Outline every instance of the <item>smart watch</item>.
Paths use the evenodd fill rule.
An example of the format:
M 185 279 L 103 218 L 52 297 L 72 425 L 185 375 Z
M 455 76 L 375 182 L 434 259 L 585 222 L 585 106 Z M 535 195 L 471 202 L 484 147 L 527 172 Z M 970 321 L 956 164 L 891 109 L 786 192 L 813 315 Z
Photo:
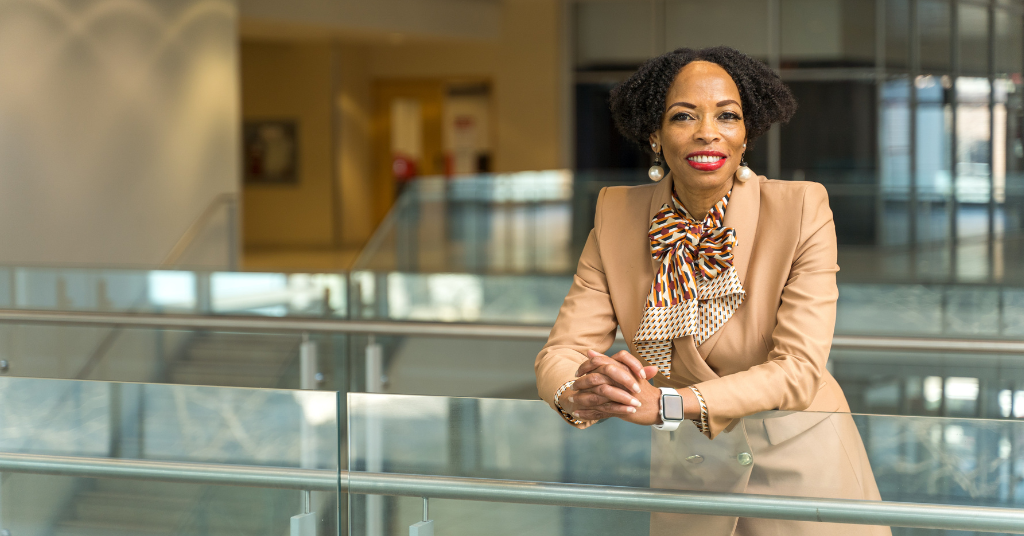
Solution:
M 670 431 L 676 430 L 684 419 L 683 404 L 683 400 L 676 390 L 671 388 L 661 387 L 660 407 L 659 414 L 663 423 L 653 425 L 655 429 Z

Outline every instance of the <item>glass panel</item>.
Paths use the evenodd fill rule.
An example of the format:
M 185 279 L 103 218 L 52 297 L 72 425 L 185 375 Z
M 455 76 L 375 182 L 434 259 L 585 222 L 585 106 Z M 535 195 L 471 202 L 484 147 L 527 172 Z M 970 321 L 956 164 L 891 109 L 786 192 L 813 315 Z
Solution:
M 582 431 L 571 428 L 543 402 L 349 394 L 349 466 L 353 473 L 373 472 L 624 486 L 632 487 L 813 497 L 879 499 L 883 501 L 1018 508 L 1024 501 L 1015 479 L 1015 469 L 1023 460 L 1019 444 L 1024 435 L 1024 424 L 1018 421 L 787 412 L 765 412 L 744 419 L 709 442 L 687 423 L 671 434 L 610 419 Z M 489 535 L 555 531 L 561 534 L 648 534 L 685 524 L 697 532 L 712 533 L 721 522 L 730 526 L 735 520 L 693 515 L 685 518 L 643 513 L 537 505 L 490 503 L 486 509 L 471 501 L 430 499 L 429 516 L 435 526 L 457 534 L 486 525 Z M 423 519 L 423 501 L 418 497 L 388 497 L 351 494 L 349 504 L 353 533 L 370 533 L 373 527 L 387 527 L 392 535 Z M 918 380 L 917 399 L 947 405 L 951 412 L 971 412 L 978 407 L 978 378 L 953 376 Z M 793 533 L 794 527 L 783 522 L 746 518 L 739 521 L 750 529 L 771 528 L 780 533 Z M 811 525 L 806 532 L 833 533 L 838 527 Z M 793 465 L 794 452 L 813 452 Z M 1014 392 L 1002 404 L 1014 412 Z M 919 529 L 914 534 L 941 534 L 945 532 Z M 828 479 L 812 468 L 827 467 Z
M 991 186 L 990 182 L 991 174 L 990 163 L 991 153 L 989 100 L 992 87 L 986 78 L 959 77 L 956 84 L 957 96 L 957 154 L 956 191 L 957 199 L 963 204 L 974 205 L 974 209 L 965 207 L 958 216 L 958 232 L 961 237 L 973 237 L 987 235 L 987 209 L 976 206 L 989 202 Z
M 1024 20 L 1019 13 L 997 8 L 995 12 L 995 71 L 997 75 L 1009 75 L 1017 73 L 1019 83 L 1019 75 L 1024 67 Z
M 0 339 L 5 342 L 1 358 L 7 363 L 3 375 L 21 377 L 78 379 L 273 388 L 302 388 L 300 355 L 303 344 L 314 356 L 315 388 L 346 390 L 348 384 L 349 340 L 345 334 L 313 334 L 305 343 L 301 333 L 238 333 L 203 330 L 173 330 L 44 324 L 23 325 L 3 323 L 0 327 Z
M 981 6 L 966 4 L 959 4 L 958 9 L 958 14 L 960 58 L 960 71 L 963 75 L 972 76 L 987 76 L 988 70 L 988 8 Z
M 1019 233 L 1024 227 L 1024 209 L 1022 205 L 1024 190 L 1024 87 L 1020 76 L 1015 75 L 1009 79 L 997 79 L 993 151 L 995 192 L 997 204 L 997 225 L 1005 233 Z M 1016 270 L 1014 259 L 1016 254 L 1000 239 L 996 244 L 996 251 L 1000 253 L 995 259 L 994 273 L 1001 279 L 1006 277 Z
M 925 73 L 948 73 L 950 69 L 951 34 L 950 5 L 948 1 L 936 0 L 918 0 L 918 18 L 920 41 L 919 45 L 920 65 L 921 71 Z
M 252 467 L 323 469 L 329 474 L 338 474 L 338 393 L 263 390 L 9 378 L 0 378 L 0 457 L 11 454 L 84 457 L 88 459 L 151 460 Z M 302 490 L 277 489 L 111 478 L 80 478 L 5 471 L 0 486 L 0 507 L 4 529 L 23 534 L 120 533 L 157 532 L 180 534 L 234 533 L 288 533 L 292 516 L 303 513 Z M 336 534 L 339 526 L 337 492 L 312 491 L 310 508 L 320 534 Z
M 997 337 L 1018 337 L 1022 325 L 1015 319 L 1024 313 L 1024 302 L 1013 296 L 1020 296 L 1021 289 L 997 286 L 973 285 L 952 286 L 872 284 L 839 284 L 840 296 L 837 307 L 837 334 L 888 335 L 901 335 L 913 337 L 944 336 L 989 339 Z
M 885 28 L 886 32 L 885 41 L 886 45 L 885 58 L 886 69 L 906 70 L 910 65 L 910 0 L 885 0 Z
M 781 38 L 781 57 L 782 67 L 869 67 L 875 64 L 874 49 L 875 13 L 873 2 L 853 2 L 838 0 L 782 0 L 780 4 L 781 29 L 779 34 Z
M 879 179 L 882 211 L 881 218 L 880 246 L 909 243 L 908 197 L 911 177 L 910 163 L 911 159 L 910 136 L 911 118 L 910 97 L 911 88 L 910 81 L 904 78 L 885 81 L 881 89 L 880 148 L 880 175 Z
M 949 238 L 949 219 L 951 185 L 950 172 L 950 151 L 952 128 L 952 108 L 946 98 L 946 91 L 951 85 L 950 77 L 925 75 L 917 78 L 915 82 L 918 104 L 916 115 L 916 152 L 917 218 L 917 243 L 941 242 Z
M 553 170 L 502 175 L 487 175 L 449 179 L 435 177 L 420 179 L 410 184 L 399 200 L 399 208 L 391 211 L 355 263 L 355 270 L 428 272 L 567 273 L 574 271 L 577 258 L 571 256 L 573 224 L 573 176 L 567 171 Z
M 0 307 L 70 311 L 120 311 L 189 314 L 246 314 L 280 316 L 345 316 L 347 307 L 345 292 L 347 284 L 344 274 L 293 274 L 271 273 L 210 272 L 32 267 L 0 267 Z
M 724 31 L 720 24 L 693 24 L 695 15 L 707 12 L 707 4 L 694 0 L 666 0 L 664 17 L 666 48 L 672 50 L 682 47 L 695 48 L 724 45 L 732 47 L 758 59 L 767 60 L 768 54 L 768 2 L 764 0 L 722 0 L 715 3 L 715 12 L 728 14 L 728 31 Z

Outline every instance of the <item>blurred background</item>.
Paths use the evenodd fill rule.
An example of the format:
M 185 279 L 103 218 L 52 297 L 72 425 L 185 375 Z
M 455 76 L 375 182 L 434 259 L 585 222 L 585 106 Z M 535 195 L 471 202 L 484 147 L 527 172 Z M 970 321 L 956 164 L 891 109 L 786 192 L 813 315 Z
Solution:
M 645 183 L 650 157 L 618 135 L 608 109 L 609 92 L 646 59 L 678 47 L 733 46 L 775 68 L 800 101 L 796 116 L 752 144 L 751 168 L 773 179 L 818 181 L 828 188 L 840 245 L 838 338 L 829 363 L 857 411 L 1003 418 L 1024 415 L 1024 369 L 1013 352 L 1024 333 L 1024 4 L 1008 0 L 728 0 L 711 5 L 687 0 L 300 0 L 1 0 L 0 10 L 0 282 L 1 375 L 276 387 L 297 386 L 419 394 L 535 398 L 531 364 L 569 286 L 602 186 Z M 226 315 L 441 323 L 537 328 L 530 337 L 474 337 L 467 330 L 440 337 L 426 325 L 405 334 L 387 324 L 359 333 L 340 327 L 276 331 L 282 324 L 213 328 L 204 321 Z M 178 330 L 159 319 L 124 325 L 126 314 L 188 315 Z M 90 313 L 84 320 L 43 314 L 47 311 Z M 319 337 L 320 352 L 302 354 L 300 346 Z
M 37 423 L 58 412 L 91 416 L 63 427 L 103 435 L 89 450 L 113 457 L 260 460 L 291 460 L 303 467 L 345 467 L 348 461 L 311 457 L 289 427 L 298 416 L 336 433 L 335 456 L 347 446 L 346 396 L 316 404 L 258 390 L 267 388 L 460 397 L 537 399 L 532 364 L 565 294 L 592 223 L 597 195 L 604 186 L 648 183 L 649 156 L 617 134 L 608 109 L 609 92 L 645 60 L 679 47 L 733 46 L 774 68 L 797 96 L 799 111 L 753 144 L 747 158 L 753 170 L 772 179 L 821 182 L 828 189 L 840 246 L 840 312 L 829 366 L 857 412 L 925 418 L 1017 420 L 1024 416 L 1024 2 L 1017 0 L 179 0 L 0 0 L 0 380 L 0 430 L 15 438 L 35 437 Z M 1011 459 L 979 495 L 965 491 L 964 479 L 917 465 L 916 476 L 946 480 L 929 495 L 909 495 L 905 483 L 882 488 L 885 498 L 1024 505 L 1024 432 L 991 432 L 983 441 L 970 425 L 947 423 L 900 446 L 868 445 L 874 460 L 898 452 L 949 452 L 964 467 Z M 138 496 L 156 503 L 165 491 L 96 483 L 61 487 L 35 482 L 65 506 L 26 518 L 15 534 L 114 534 L 124 514 L 92 506 Z M 484 436 L 480 404 L 434 400 L 421 417 L 440 420 L 452 467 L 480 462 L 484 443 L 506 452 L 511 442 Z M 204 390 L 194 385 L 245 388 L 274 411 L 235 416 L 239 390 Z M 70 443 L 60 434 L 37 443 L 0 440 L 0 450 Z M 190 443 L 206 427 L 233 430 L 234 438 Z M 16 507 L 0 499 L 0 535 L 10 528 Z M 280 449 L 246 450 L 252 429 L 263 442 L 286 441 Z M 89 381 L 182 384 L 180 388 L 141 388 Z M 341 530 L 346 514 L 337 508 L 321 530 Z M 189 415 L 216 407 L 207 425 L 194 424 Z M 358 462 L 377 471 L 390 466 L 369 454 Z M 367 519 L 391 519 L 367 498 Z M 79 381 L 83 384 L 16 383 L 27 378 Z M 575 470 L 568 458 L 552 471 L 565 476 Z M 633 461 L 644 467 L 645 444 Z

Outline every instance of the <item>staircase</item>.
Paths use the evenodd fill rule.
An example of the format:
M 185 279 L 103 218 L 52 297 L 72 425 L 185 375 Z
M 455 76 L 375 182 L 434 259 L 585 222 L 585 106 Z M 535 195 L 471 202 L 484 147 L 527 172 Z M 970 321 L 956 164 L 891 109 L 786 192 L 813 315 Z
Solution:
M 53 536 L 153 536 L 176 535 L 199 536 L 280 536 L 288 531 L 289 518 L 298 513 L 300 495 L 298 491 L 165 483 L 159 482 L 99 479 L 91 482 L 90 489 L 78 493 L 68 511 L 68 517 L 55 525 Z
M 263 388 L 281 387 L 281 382 L 288 369 L 297 359 L 301 340 L 300 336 L 199 332 L 184 346 L 178 358 L 169 363 L 166 372 L 166 382 L 175 384 Z
M 287 533 L 289 517 L 298 513 L 300 493 L 296 491 L 106 479 L 84 480 L 84 487 L 73 496 L 53 531 L 54 536 L 151 536 L 176 535 L 215 536 L 280 536 Z M 290 367 L 296 367 L 301 336 L 198 332 L 182 344 L 175 358 L 168 361 L 161 381 L 175 384 L 262 388 L 283 387 Z

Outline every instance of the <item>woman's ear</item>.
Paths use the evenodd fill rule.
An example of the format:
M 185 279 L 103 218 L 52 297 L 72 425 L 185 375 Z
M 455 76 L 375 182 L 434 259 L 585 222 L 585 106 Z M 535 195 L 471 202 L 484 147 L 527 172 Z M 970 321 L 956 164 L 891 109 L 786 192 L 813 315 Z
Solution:
M 649 144 L 653 153 L 659 153 L 661 149 L 660 136 L 658 130 L 650 135 L 649 140 Z

